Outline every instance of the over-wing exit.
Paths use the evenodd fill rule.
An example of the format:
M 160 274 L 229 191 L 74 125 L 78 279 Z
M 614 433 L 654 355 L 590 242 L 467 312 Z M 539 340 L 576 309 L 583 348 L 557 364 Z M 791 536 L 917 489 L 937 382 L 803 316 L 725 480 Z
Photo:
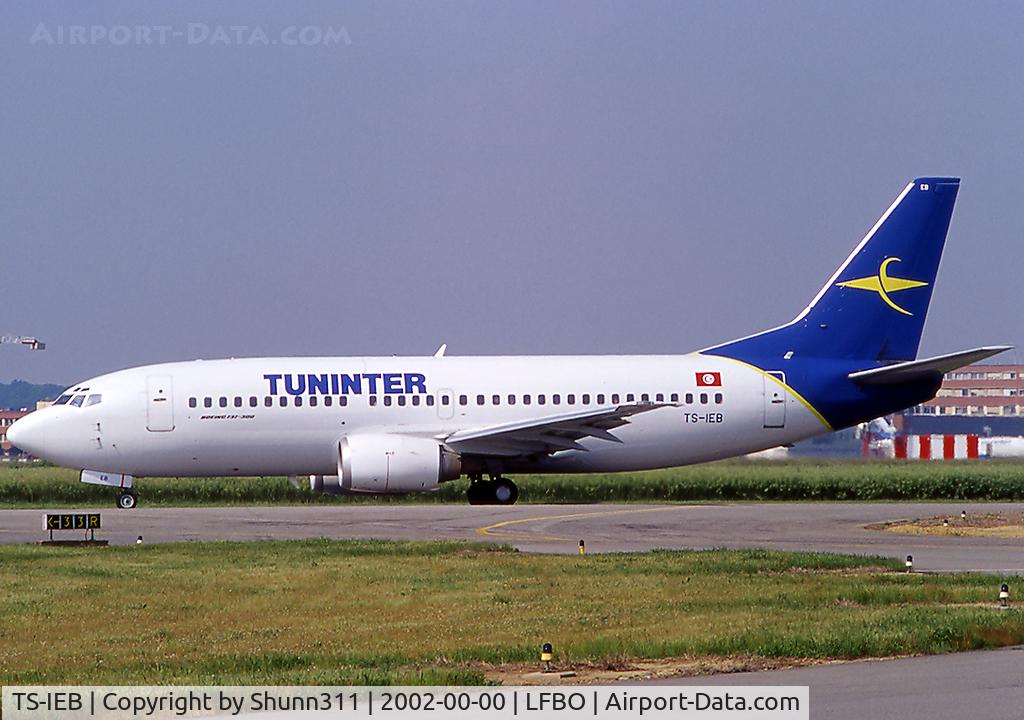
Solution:
M 1007 350 L 1005 346 L 984 347 L 921 360 L 915 359 L 959 185 L 957 178 L 928 177 L 910 182 L 806 307 L 786 325 L 686 355 L 447 357 L 443 348 L 430 357 L 258 358 L 166 363 L 113 372 L 73 385 L 51 406 L 17 421 L 7 432 L 9 442 L 41 458 L 82 471 L 82 481 L 119 488 L 118 505 L 135 507 L 134 479 L 142 477 L 277 475 L 308 476 L 312 490 L 333 494 L 404 493 L 436 490 L 441 483 L 468 475 L 470 503 L 513 504 L 519 493 L 510 476 L 516 473 L 583 473 L 654 469 L 721 459 L 790 443 L 888 414 L 933 399 L 945 372 Z

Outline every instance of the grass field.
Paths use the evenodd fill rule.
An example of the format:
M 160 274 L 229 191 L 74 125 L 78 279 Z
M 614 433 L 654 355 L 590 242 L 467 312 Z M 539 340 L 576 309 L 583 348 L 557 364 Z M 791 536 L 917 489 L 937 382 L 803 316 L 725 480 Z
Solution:
M 1003 500 L 1024 500 L 1024 464 L 993 461 L 954 462 L 834 461 L 728 461 L 674 469 L 631 473 L 578 475 L 516 476 L 521 492 L 520 502 L 548 503 L 593 502 L 652 502 L 706 500 Z M 330 497 L 291 487 L 284 478 L 215 478 L 143 479 L 137 484 L 144 505 L 356 503 L 361 502 L 465 502 L 466 480 L 444 484 L 438 492 L 391 498 Z M 0 468 L 0 507 L 89 506 L 111 506 L 115 490 L 78 483 L 77 472 L 51 467 L 12 465 Z
M 541 556 L 467 544 L 304 541 L 253 543 L 192 543 L 98 549 L 63 549 L 32 546 L 0 546 L 0 683 L 105 684 L 185 683 L 220 684 L 480 683 L 488 663 L 534 663 L 541 642 L 553 642 L 559 663 L 587 661 L 614 664 L 634 658 L 680 657 L 849 658 L 952 651 L 1024 642 L 1024 611 L 995 609 L 999 577 L 966 575 L 907 575 L 890 559 L 760 551 L 695 551 L 583 556 Z

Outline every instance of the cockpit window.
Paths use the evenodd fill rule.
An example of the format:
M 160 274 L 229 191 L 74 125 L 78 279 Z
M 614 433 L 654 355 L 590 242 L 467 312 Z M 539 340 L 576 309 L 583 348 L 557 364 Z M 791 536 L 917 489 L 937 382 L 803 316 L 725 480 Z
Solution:
M 54 403 L 54 405 L 62 405 L 66 404 L 71 400 L 72 396 L 71 394 L 64 394 L 59 397 Z
M 70 405 L 77 407 L 81 407 L 85 399 L 85 395 L 77 395 L 70 401 Z
M 93 394 L 88 396 L 85 403 L 85 407 L 87 407 L 98 404 L 102 401 L 102 394 Z

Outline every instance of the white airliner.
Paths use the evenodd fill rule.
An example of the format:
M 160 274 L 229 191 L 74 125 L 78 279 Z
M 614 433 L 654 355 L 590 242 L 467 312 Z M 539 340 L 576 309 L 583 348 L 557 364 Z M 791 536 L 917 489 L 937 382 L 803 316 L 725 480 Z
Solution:
M 135 477 L 309 475 L 312 489 L 331 494 L 421 492 L 466 474 L 471 503 L 513 504 L 519 492 L 506 473 L 588 473 L 663 468 L 720 459 L 790 443 L 887 414 L 932 399 L 945 372 L 1001 352 L 1007 347 L 985 347 L 922 360 L 915 359 L 959 183 L 956 178 L 918 178 L 907 186 L 803 311 L 787 325 L 687 355 L 661 356 L 447 357 L 443 348 L 433 357 L 282 357 L 179 362 L 128 369 L 93 378 L 69 388 L 53 405 L 19 420 L 8 431 L 9 442 L 34 455 L 81 471 L 81 481 L 120 488 L 119 507 L 135 507 Z

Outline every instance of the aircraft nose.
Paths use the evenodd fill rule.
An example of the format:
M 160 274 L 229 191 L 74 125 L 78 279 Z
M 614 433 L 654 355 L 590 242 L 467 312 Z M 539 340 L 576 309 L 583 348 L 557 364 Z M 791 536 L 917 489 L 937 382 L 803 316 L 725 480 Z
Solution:
M 8 428 L 6 435 L 7 440 L 15 447 L 30 454 L 38 456 L 44 439 L 44 434 L 40 418 L 35 417 L 36 413 L 32 413 L 18 420 Z

